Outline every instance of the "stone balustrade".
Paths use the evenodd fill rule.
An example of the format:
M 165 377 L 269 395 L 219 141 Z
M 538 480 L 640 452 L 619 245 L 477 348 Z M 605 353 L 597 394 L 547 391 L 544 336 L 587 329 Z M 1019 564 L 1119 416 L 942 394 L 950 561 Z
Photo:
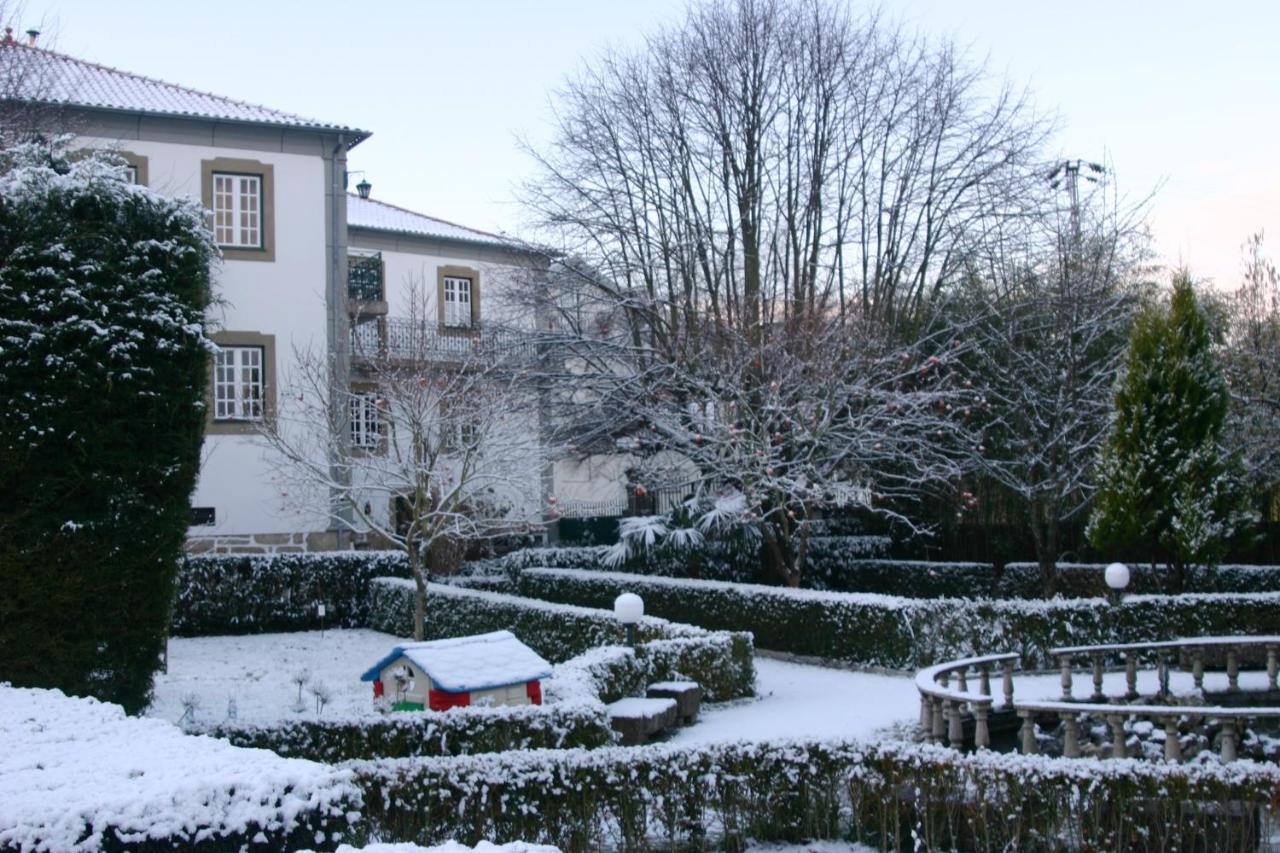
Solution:
M 1065 647 L 1049 650 L 1060 666 L 1062 697 L 1058 701 L 1015 700 L 1013 674 L 1018 657 L 1016 653 L 990 655 L 947 662 L 922 670 L 915 679 L 921 698 L 921 727 L 932 740 L 965 747 L 964 725 L 967 714 L 974 722 L 973 746 L 981 750 L 990 746 L 989 722 L 995 705 L 990 686 L 990 674 L 996 667 L 1002 672 L 1004 700 L 998 708 L 1002 713 L 1015 713 L 1021 720 L 1019 735 L 1023 753 L 1036 753 L 1035 718 L 1054 715 L 1062 721 L 1063 755 L 1078 758 L 1082 753 L 1079 726 L 1081 716 L 1097 716 L 1106 720 L 1111 732 L 1110 754 L 1115 757 L 1127 756 L 1125 720 L 1150 718 L 1165 729 L 1165 759 L 1174 762 L 1182 761 L 1179 727 L 1181 720 L 1218 722 L 1222 728 L 1220 753 L 1225 763 L 1236 759 L 1240 736 L 1251 719 L 1280 719 L 1280 706 L 1203 706 L 1170 704 L 1169 672 L 1178 657 L 1189 664 L 1196 689 L 1203 690 L 1206 653 L 1214 649 L 1224 654 L 1228 694 L 1240 693 L 1240 664 L 1243 653 L 1251 649 L 1265 650 L 1268 697 L 1273 701 L 1280 690 L 1280 636 L 1192 637 L 1158 642 Z M 1141 659 L 1155 659 L 1159 687 L 1155 699 L 1166 702 L 1138 703 L 1137 677 Z M 1108 696 L 1103 685 L 1107 664 L 1123 660 L 1126 687 L 1123 695 Z M 1087 659 L 1093 688 L 1087 701 L 1074 698 L 1075 663 Z M 968 681 L 971 674 L 980 679 L 978 692 L 970 692 Z

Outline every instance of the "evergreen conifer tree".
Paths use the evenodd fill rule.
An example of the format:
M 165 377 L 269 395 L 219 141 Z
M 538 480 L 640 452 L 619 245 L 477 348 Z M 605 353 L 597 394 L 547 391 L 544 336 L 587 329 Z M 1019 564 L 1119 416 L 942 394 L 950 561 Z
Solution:
M 1114 422 L 1100 458 L 1098 491 L 1088 530 L 1090 541 L 1099 549 L 1139 548 L 1153 560 L 1165 559 L 1173 570 L 1173 585 L 1181 589 L 1188 564 L 1214 565 L 1222 557 L 1232 540 L 1246 532 L 1256 519 L 1249 509 L 1238 459 L 1223 446 L 1222 438 L 1230 399 L 1227 387 L 1216 360 L 1214 332 L 1186 272 L 1176 275 L 1169 305 L 1150 304 L 1137 317 L 1130 339 L 1124 373 L 1116 388 Z
M 170 199 L 125 180 L 123 169 L 106 155 L 69 157 L 44 145 L 28 144 L 0 153 L 0 681 L 95 696 L 137 712 L 146 705 L 164 636 L 187 525 L 203 435 L 207 358 L 204 317 L 209 300 L 209 263 L 214 251 L 197 201 Z

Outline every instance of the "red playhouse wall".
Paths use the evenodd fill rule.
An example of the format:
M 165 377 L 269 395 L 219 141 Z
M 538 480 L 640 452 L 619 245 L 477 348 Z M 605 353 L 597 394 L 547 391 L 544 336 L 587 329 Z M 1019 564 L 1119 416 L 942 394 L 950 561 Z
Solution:
M 470 705 L 470 693 L 449 693 L 431 688 L 428 692 L 428 708 L 433 711 L 444 711 L 454 707 L 465 707 Z
M 542 705 L 542 695 L 539 680 L 533 680 L 526 683 L 527 695 L 534 705 Z

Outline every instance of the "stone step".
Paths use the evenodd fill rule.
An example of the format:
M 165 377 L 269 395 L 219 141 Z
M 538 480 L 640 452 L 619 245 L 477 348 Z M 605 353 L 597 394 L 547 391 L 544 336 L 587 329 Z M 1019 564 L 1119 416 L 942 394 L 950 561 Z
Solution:
M 660 733 L 675 725 L 678 717 L 677 700 L 669 698 L 643 698 L 632 697 L 619 700 L 607 706 L 611 727 L 620 734 L 622 745 L 641 745 L 648 742 L 650 736 Z
M 695 682 L 670 681 L 656 683 L 649 685 L 646 692 L 648 698 L 665 698 L 674 699 L 677 704 L 677 715 L 681 724 L 687 726 L 695 722 L 700 709 L 702 694 L 701 686 Z

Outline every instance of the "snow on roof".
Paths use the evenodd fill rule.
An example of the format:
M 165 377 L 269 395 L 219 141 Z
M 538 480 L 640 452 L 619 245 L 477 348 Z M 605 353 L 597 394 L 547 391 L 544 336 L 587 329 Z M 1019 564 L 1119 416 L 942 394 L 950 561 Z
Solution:
M 508 631 L 499 631 L 486 634 L 396 645 L 390 653 L 362 675 L 362 681 L 376 681 L 385 667 L 404 656 L 422 668 L 430 679 L 434 688 L 451 693 L 457 693 L 496 688 L 542 679 L 551 675 L 552 666 Z
M 17 70 L 7 75 L 17 82 L 19 98 L 40 103 L 237 122 L 252 124 L 313 129 L 356 134 L 349 147 L 370 136 L 368 131 L 320 121 L 146 77 L 51 51 L 0 38 L 0 65 Z
M 347 220 L 350 227 L 393 232 L 468 242 L 498 245 L 514 248 L 519 246 L 518 241 L 498 235 L 464 226 L 376 200 L 363 198 L 355 194 L 348 194 Z

